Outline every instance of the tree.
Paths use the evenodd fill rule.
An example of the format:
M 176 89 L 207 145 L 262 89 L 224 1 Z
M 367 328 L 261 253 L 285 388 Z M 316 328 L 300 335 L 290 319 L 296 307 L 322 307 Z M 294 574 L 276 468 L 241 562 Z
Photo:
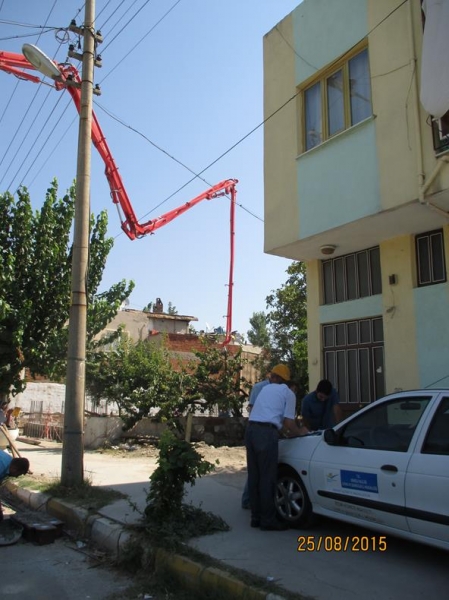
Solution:
M 287 269 L 288 278 L 285 284 L 270 294 L 266 299 L 268 310 L 268 322 L 270 330 L 270 355 L 273 363 L 286 362 L 290 367 L 300 388 L 299 393 L 304 394 L 308 387 L 307 342 L 307 306 L 306 283 L 306 268 L 304 263 L 294 261 Z
M 246 381 L 241 375 L 243 361 L 240 350 L 233 355 L 225 348 L 216 346 L 205 339 L 204 343 L 205 347 L 203 351 L 196 351 L 195 355 L 199 360 L 194 365 L 192 375 L 189 381 L 189 395 L 192 400 L 201 399 L 205 401 L 202 407 L 202 411 L 213 409 L 216 405 L 220 413 L 226 414 L 230 413 L 234 416 L 241 416 L 243 403 L 247 396 L 246 391 L 249 387 Z
M 149 302 L 143 309 L 143 312 L 151 313 L 152 311 L 153 306 L 153 302 Z
M 169 302 L 168 305 L 168 314 L 171 315 L 177 315 L 178 313 L 178 312 L 176 308 L 172 303 L 173 302 Z
M 268 319 L 266 314 L 262 311 L 253 313 L 253 314 L 249 321 L 252 329 L 247 332 L 249 342 L 253 345 L 264 348 L 268 347 L 270 342 L 270 336 L 268 328 Z
M 183 399 L 184 379 L 188 377 L 182 368 L 174 371 L 168 351 L 147 340 L 141 340 L 136 343 L 122 336 L 117 342 L 115 348 L 107 352 L 99 352 L 91 357 L 87 365 L 86 388 L 93 401 L 98 403 L 101 399 L 118 405 L 120 414 L 128 428 L 144 416 L 148 416 L 152 408 L 160 408 L 163 415 L 169 416 L 183 410 L 187 402 Z
M 275 290 L 266 298 L 267 312 L 255 312 L 249 321 L 253 329 L 248 332 L 248 337 L 251 342 L 262 347 L 264 351 L 260 359 L 256 359 L 255 365 L 260 371 L 262 377 L 275 363 L 284 362 L 288 364 L 299 386 L 299 393 L 303 396 L 308 387 L 307 342 L 306 269 L 304 263 L 294 262 L 287 268 L 287 281 L 279 289 Z
M 55 179 L 48 190 L 42 208 L 33 212 L 27 188 L 19 188 L 17 201 L 8 192 L 0 196 L 0 394 L 17 393 L 23 390 L 25 386 L 21 373 L 27 366 L 33 375 L 38 374 L 62 378 L 65 372 L 68 333 L 66 325 L 69 315 L 71 292 L 71 250 L 70 237 L 74 213 L 75 187 L 71 187 L 63 199 L 57 199 L 58 187 Z M 106 238 L 107 222 L 107 213 L 103 212 L 95 219 L 91 218 L 90 261 L 87 285 L 88 295 L 87 337 L 91 345 L 95 345 L 93 339 L 116 314 L 123 300 L 129 296 L 134 284 L 123 281 L 113 286 L 106 292 L 98 294 L 106 259 L 113 245 L 113 240 Z

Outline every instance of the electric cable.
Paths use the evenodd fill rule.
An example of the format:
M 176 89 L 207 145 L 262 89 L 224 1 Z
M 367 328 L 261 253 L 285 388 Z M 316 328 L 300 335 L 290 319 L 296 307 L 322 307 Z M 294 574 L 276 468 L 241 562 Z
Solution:
M 10 142 L 6 149 L 4 154 L 0 162 L 1 166 L 6 155 L 9 151 L 19 132 L 35 100 L 39 93 L 41 88 L 41 83 L 38 87 L 18 127 L 15 133 L 12 137 Z M 13 158 L 10 162 L 8 166 L 7 170 L 3 176 L 0 180 L 0 184 L 2 183 L 6 175 L 6 173 L 9 169 L 14 161 L 18 153 L 21 149 L 23 145 L 27 135 L 28 135 L 32 126 L 32 124 L 19 146 Z M 44 26 L 45 27 L 56 5 L 58 0 L 54 0 L 53 4 L 49 12 L 45 21 Z M 9 105 L 11 101 L 13 96 L 17 89 L 17 84 L 14 89 L 10 99 L 7 104 Z M 41 34 L 39 34 L 37 41 L 39 41 Z
M 111 41 L 106 46 L 102 48 L 102 53 L 106 52 L 105 51 L 117 38 L 128 26 L 147 5 L 152 1 L 150 0 L 145 0 L 144 4 L 137 10 L 134 14 L 125 24 L 119 31 Z
M 147 37 L 151 34 L 154 30 L 173 10 L 182 0 L 177 0 L 162 16 L 149 30 L 120 60 L 115 65 L 106 75 L 100 82 L 100 86 L 118 67 L 143 41 Z

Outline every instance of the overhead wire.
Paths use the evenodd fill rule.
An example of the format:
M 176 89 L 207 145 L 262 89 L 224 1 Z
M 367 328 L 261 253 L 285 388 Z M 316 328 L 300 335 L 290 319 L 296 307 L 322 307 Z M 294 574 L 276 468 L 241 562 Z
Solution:
M 98 28 L 98 29 L 103 30 L 108 22 L 110 21 L 115 14 L 125 2 L 127 0 L 121 0 L 121 1 L 114 11 L 111 14 Z M 111 31 L 117 26 L 120 21 L 121 17 L 120 18 L 116 23 L 110 30 L 108 35 L 110 35 Z M 129 10 L 137 1 L 138 0 L 134 0 L 133 4 L 127 9 Z M 96 19 L 96 21 L 101 14 L 101 12 L 97 15 Z
M 14 140 L 16 135 L 17 135 L 30 109 L 40 90 L 42 85 L 48 85 L 53 88 L 53 84 L 49 84 L 44 81 L 40 81 L 39 87 L 30 103 L 23 119 L 16 131 L 16 133 L 13 137 Z M 26 140 L 30 138 L 30 133 L 36 119 L 36 117 L 30 126 L 27 132 L 23 138 L 18 150 L 14 156 L 8 168 L 9 169 Z M 59 37 L 56 34 L 56 38 L 59 44 L 55 54 L 56 55 L 62 45 L 68 41 L 67 36 Z M 29 157 L 30 151 L 28 151 L 25 158 L 22 162 L 8 188 L 9 189 L 25 163 L 27 158 Z M 35 117 L 39 116 L 43 109 L 49 94 L 47 94 L 36 114 Z M 20 186 L 23 182 L 23 180 L 37 160 L 38 154 L 28 169 L 25 176 L 21 178 Z M 55 0 L 45 22 L 47 23 L 56 5 L 58 0 Z M 37 142 L 43 130 L 43 127 L 31 147 L 32 150 Z M 19 82 L 17 82 L 8 104 L 9 105 L 16 91 Z M 51 116 L 60 100 L 60 97 L 49 115 Z M 74 19 L 76 19 L 84 5 L 76 12 Z M 59 27 L 53 29 L 57 32 L 63 29 Z M 1 179 L 0 183 L 4 180 L 6 173 Z M 0 162 L 0 166 L 4 160 L 4 156 Z M 69 102 L 63 112 L 65 112 L 70 102 Z M 40 33 L 37 40 L 38 42 L 41 36 Z M 7 148 L 6 152 L 8 152 L 11 144 Z M 4 111 L 2 117 L 3 118 L 6 111 Z M 46 122 L 48 124 L 48 118 Z M 48 140 L 50 136 L 46 139 Z
M 120 59 L 108 73 L 100 82 L 101 85 L 119 66 L 154 30 L 174 9 L 182 0 L 177 0 L 159 19 L 132 48 Z M 111 45 L 112 41 L 111 42 L 109 45 Z
M 163 204 L 196 179 L 225 156 L 262 126 L 270 119 L 297 97 L 299 93 L 299 89 L 295 94 L 285 101 L 281 106 L 268 116 L 260 123 L 218 157 L 187 182 L 170 195 L 153 209 L 154 210 Z M 409 0 L 404 0 L 400 4 L 391 11 L 364 36 L 364 38 L 369 35 L 387 19 L 393 15 L 404 4 Z M 132 20 L 131 18 L 126 25 L 122 29 L 111 41 L 109 45 L 113 42 L 124 29 Z M 178 0 L 170 10 L 171 10 L 182 0 Z M 139 11 L 151 0 L 149 0 L 139 9 Z M 309 62 L 301 56 L 299 57 L 306 62 Z M 317 70 L 311 63 L 307 63 L 311 66 Z M 149 140 L 148 141 L 157 147 L 154 143 Z M 281 33 L 281 37 L 285 40 L 284 36 Z M 352 46 L 355 47 L 357 43 Z M 294 53 L 299 56 L 297 52 Z M 109 72 L 107 76 L 111 74 Z M 136 132 L 142 135 L 140 132 Z M 290 48 L 291 44 L 289 44 Z M 258 217 L 256 215 L 252 215 Z
M 176 195 L 196 179 L 201 177 L 200 176 L 225 156 L 239 145 L 294 100 L 295 100 L 301 91 L 298 90 L 280 106 L 229 148 L 193 177 L 177 189 L 149 211 L 141 217 L 143 219 L 155 210 L 159 208 L 169 200 Z M 403 0 L 400 4 L 391 11 L 368 32 L 363 38 L 355 43 L 348 51 L 349 52 L 359 44 L 363 39 L 369 35 L 406 3 L 409 0 Z M 297 53 L 291 44 L 288 44 L 298 57 L 318 72 L 318 69 L 303 57 Z M 286 41 L 285 37 L 281 34 L 278 28 L 275 28 L 281 36 Z M 329 67 L 340 59 L 335 59 Z M 263 222 L 263 219 L 252 214 L 257 218 Z M 142 133 L 138 132 L 141 136 L 146 137 Z M 148 141 L 154 145 L 149 139 Z M 120 233 L 117 237 L 122 234 Z
M 150 0 L 145 0 L 144 4 L 137 10 L 134 14 L 123 26 L 110 42 L 106 46 L 102 47 L 102 52 L 103 54 L 106 50 L 129 25 L 145 7 L 146 6 L 152 1 Z M 133 4 L 134 5 L 135 1 Z
M 37 144 L 38 140 L 54 113 L 58 105 L 62 99 L 64 95 L 60 95 L 54 106 L 41 128 L 30 148 L 27 155 L 23 160 L 12 179 L 7 189 L 9 191 L 15 179 L 25 163 L 29 153 L 32 151 Z M 22 175 L 21 181 L 23 181 L 28 174 L 30 170 L 34 164 L 34 161 L 29 168 L 23 176 Z M 50 133 L 50 137 L 53 132 L 54 127 Z M 56 124 L 57 124 L 63 115 L 62 114 Z M 46 143 L 49 138 L 48 137 L 44 145 Z M 39 151 L 36 155 L 39 156 Z
M 24 117 L 18 129 L 16 129 L 16 133 L 13 137 L 14 140 L 16 136 L 21 127 L 28 112 L 37 96 L 38 92 L 37 90 Z M 14 160 L 21 148 L 31 129 L 32 125 L 31 125 L 27 133 L 23 139 L 21 144 L 13 159 Z M 82 10 L 85 4 L 80 8 L 79 8 L 74 18 L 75 22 L 79 14 Z M 33 165 L 36 163 L 38 157 L 36 157 L 32 163 L 27 172 L 28 174 Z M 107 6 L 111 3 L 109 1 L 105 7 L 101 10 L 99 14 L 102 14 Z M 55 2 L 47 18 L 46 23 L 47 23 L 51 13 L 57 0 Z M 12 94 L 13 96 L 17 88 L 19 82 L 18 81 Z M 59 40 L 59 46 L 58 51 L 61 46 L 64 40 Z M 128 21 L 128 25 L 133 19 L 137 13 Z M 45 103 L 45 99 L 39 111 L 40 112 Z M 57 31 L 61 31 L 61 28 L 53 28 Z M 70 101 L 64 110 L 64 112 L 66 111 L 70 103 Z M 11 143 L 7 149 L 5 155 L 9 151 Z M 8 107 L 12 99 L 12 95 L 8 103 Z M 2 182 L 6 174 L 6 173 L 0 181 L 0 183 Z M 143 6 L 149 2 L 151 0 L 147 0 L 147 1 Z M 12 160 L 8 168 L 11 166 L 13 161 Z M 25 159 L 21 165 L 22 166 L 24 165 Z M 3 160 L 3 158 L 0 162 L 0 166 Z M 14 175 L 17 176 L 18 172 Z M 125 28 L 123 26 L 122 30 Z M 38 39 L 40 39 L 40 34 Z M 27 157 L 29 154 L 27 152 Z M 141 10 L 140 8 L 138 12 Z M 128 10 L 124 13 L 128 12 Z M 43 83 L 42 81 L 40 85 Z M 33 148 L 35 144 L 34 142 Z M 12 181 L 10 185 L 12 185 Z M 41 132 L 42 134 L 42 129 Z M 23 177 L 22 180 L 23 182 Z
M 41 89 L 41 82 L 38 88 L 35 93 L 20 123 L 12 137 L 10 143 L 9 143 L 1 160 L 0 161 L 0 165 L 2 164 L 6 154 L 10 151 L 11 147 L 23 125 L 28 114 L 33 104 Z M 25 141 L 27 135 L 28 135 L 33 124 L 32 124 L 23 138 L 16 153 L 13 158 L 10 162 L 4 175 L 0 180 L 0 184 L 2 183 L 8 171 L 16 157 L 18 153 L 21 149 Z M 53 11 L 58 0 L 54 0 L 53 4 L 49 12 L 45 21 L 44 26 L 45 26 L 49 19 Z M 17 89 L 17 84 L 14 89 L 10 99 L 11 100 L 13 96 Z M 41 34 L 39 34 L 37 41 L 39 41 Z M 9 107 L 10 101 L 7 103 Z

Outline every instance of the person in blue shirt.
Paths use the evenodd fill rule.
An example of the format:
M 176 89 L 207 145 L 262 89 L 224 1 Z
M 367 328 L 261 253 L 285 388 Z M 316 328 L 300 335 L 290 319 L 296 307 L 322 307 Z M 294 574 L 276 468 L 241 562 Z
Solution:
M 13 458 L 7 451 L 0 450 L 0 482 L 8 476 L 13 477 L 17 477 L 23 475 L 27 473 L 29 469 L 29 463 L 28 459 L 24 458 Z M 0 503 L 0 522 L 3 518 L 2 508 Z
M 270 373 L 269 373 L 265 379 L 254 384 L 252 388 L 249 396 L 248 405 L 248 412 L 250 413 L 258 396 L 264 387 L 269 384 L 273 382 L 276 378 L 278 376 L 284 372 L 285 365 L 279 364 L 274 366 Z M 247 478 L 242 495 L 241 504 L 243 509 L 250 509 L 248 478 Z
M 278 447 L 279 434 L 281 430 L 286 437 L 296 437 L 305 434 L 304 428 L 298 427 L 295 420 L 296 414 L 296 397 L 293 391 L 289 388 L 290 372 L 286 364 L 272 370 L 271 377 L 271 382 L 263 387 L 250 414 L 245 434 L 245 444 L 247 452 L 247 461 L 251 516 L 251 527 L 259 527 L 265 531 L 279 531 L 288 527 L 284 522 L 278 522 L 275 501 L 277 485 Z
M 337 391 L 329 380 L 323 379 L 318 384 L 316 390 L 306 395 L 303 399 L 301 405 L 301 412 L 303 423 L 308 429 L 312 431 L 331 428 L 341 421 L 342 417 L 341 409 L 339 405 L 340 399 Z

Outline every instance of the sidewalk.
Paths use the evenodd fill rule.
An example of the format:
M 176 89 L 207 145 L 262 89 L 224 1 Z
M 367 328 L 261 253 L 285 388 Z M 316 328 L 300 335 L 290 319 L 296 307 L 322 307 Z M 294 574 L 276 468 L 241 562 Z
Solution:
M 88 516 L 87 512 L 56 499 L 48 500 L 43 494 L 16 487 L 13 479 L 8 487 L 10 491 L 31 508 L 48 511 L 75 529 L 83 528 L 94 543 L 117 555 L 130 536 L 125 526 L 138 523 L 145 507 L 150 475 L 157 466 L 155 458 L 131 456 L 118 457 L 93 451 L 86 451 L 84 458 L 85 475 L 94 485 L 107 487 L 122 492 L 128 498 L 118 500 L 98 510 L 96 515 Z M 231 526 L 234 536 L 226 539 L 226 534 L 207 536 L 229 556 L 236 556 L 234 544 L 241 546 L 242 540 L 252 536 L 253 542 L 239 558 L 229 561 L 216 557 L 234 567 L 262 577 L 267 584 L 275 579 L 279 585 L 286 585 L 273 576 L 268 566 L 256 569 L 255 548 L 260 545 L 260 536 L 264 534 L 249 527 L 249 512 L 240 508 L 241 491 L 245 483 L 246 473 L 241 470 L 219 469 L 217 473 L 197 480 L 196 485 L 187 492 L 186 501 L 221 516 Z M 271 600 L 282 600 L 281 596 L 259 591 L 216 569 L 207 569 L 181 556 L 169 556 L 161 550 L 155 560 L 166 562 L 181 575 L 187 573 L 190 580 L 195 577 L 202 581 L 215 582 L 222 589 L 229 589 L 230 597 L 257 598 Z M 54 442 L 42 441 L 41 445 L 33 446 L 20 442 L 16 443 L 21 455 L 29 459 L 33 474 L 54 477 L 60 477 L 62 445 Z M 199 551 L 213 556 L 212 552 L 202 548 L 202 538 L 197 538 L 189 544 Z M 272 532 L 271 537 L 279 537 L 279 532 Z M 292 580 L 289 590 L 295 592 Z M 291 531 L 291 536 L 295 541 L 295 533 Z

